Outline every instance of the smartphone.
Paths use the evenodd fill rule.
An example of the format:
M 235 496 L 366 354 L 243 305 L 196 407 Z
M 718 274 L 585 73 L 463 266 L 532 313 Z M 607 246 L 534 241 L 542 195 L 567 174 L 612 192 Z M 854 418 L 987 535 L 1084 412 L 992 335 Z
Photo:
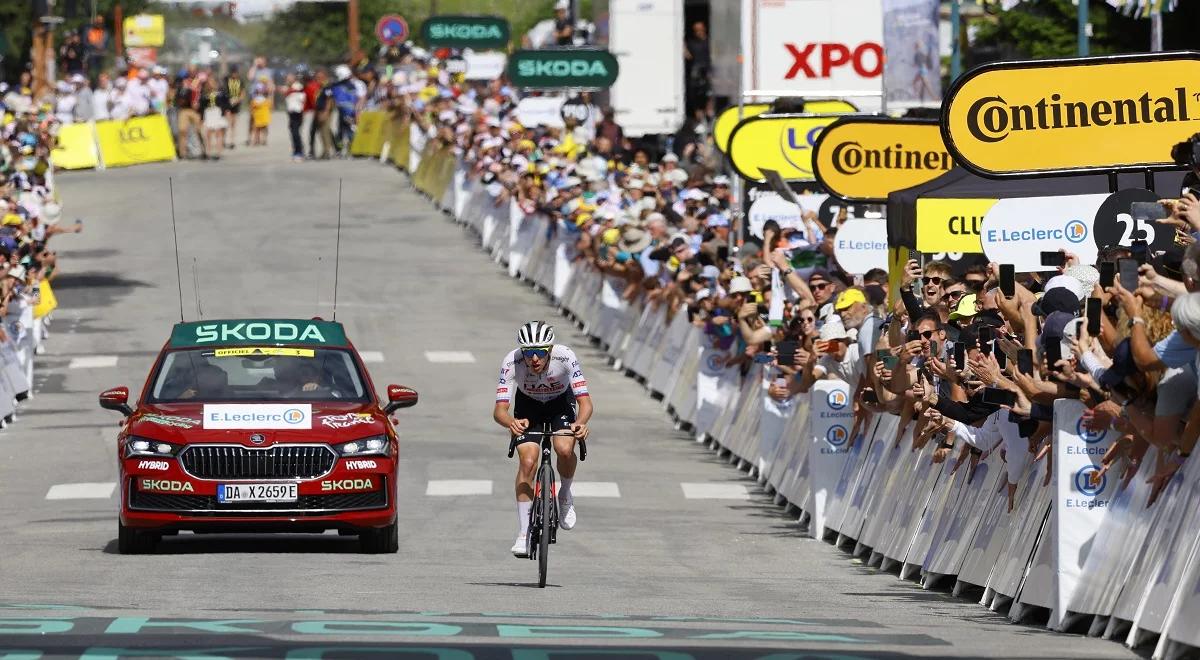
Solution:
M 795 363 L 795 356 L 798 346 L 798 342 L 793 340 L 785 340 L 779 342 L 777 348 L 777 363 L 781 366 L 793 366 Z
M 862 398 L 865 403 L 873 405 L 878 405 L 879 401 L 876 392 L 872 389 L 868 388 L 863 390 L 862 394 Z
M 999 340 L 993 341 L 994 347 L 992 354 L 994 355 L 998 365 L 1002 370 L 1007 368 L 1007 362 L 1008 358 L 1006 353 L 999 347 Z
M 1011 264 L 999 264 L 999 286 L 1005 298 L 1012 298 L 1015 294 L 1015 267 Z
M 1016 404 L 1017 398 L 1016 393 L 1001 388 L 985 387 L 982 394 L 982 399 L 984 403 L 1003 406 L 1012 406 Z
M 875 356 L 877 360 L 884 360 L 891 355 L 890 349 L 875 349 Z
M 884 365 L 887 370 L 892 371 L 898 366 L 899 357 L 894 355 L 889 354 L 883 358 Z
M 983 344 L 993 341 L 995 337 L 995 326 L 986 325 L 979 327 L 978 337 L 982 349 Z
M 1045 346 L 1045 356 L 1047 368 L 1051 370 L 1058 370 L 1057 363 L 1063 359 L 1061 347 L 1061 342 L 1058 340 L 1052 340 Z
M 1165 219 L 1171 215 L 1170 210 L 1164 205 L 1157 202 L 1133 202 L 1131 205 L 1130 214 L 1134 219 L 1149 220 L 1151 221 Z
M 1102 300 L 1100 298 L 1088 297 L 1086 305 L 1087 331 L 1090 337 L 1098 337 L 1101 331 Z
M 1041 265 L 1043 266 L 1056 268 L 1064 266 L 1066 263 L 1066 255 L 1060 251 L 1041 251 Z
M 724 261 L 729 260 L 729 247 L 726 245 L 722 245 L 717 247 L 716 253 L 719 260 Z
M 756 353 L 754 356 L 753 361 L 758 364 L 768 364 L 773 360 L 772 356 L 768 353 Z
M 938 357 L 937 346 L 937 340 L 929 340 L 930 350 L 930 355 L 934 357 Z
M 910 329 L 906 334 L 906 340 L 909 342 L 916 341 L 921 338 L 919 332 L 915 329 Z
M 1099 271 L 1100 275 L 1099 284 L 1102 289 L 1107 289 L 1112 287 L 1114 283 L 1116 274 L 1117 264 L 1112 261 L 1104 261 L 1099 264 Z
M 953 345 L 953 353 L 956 370 L 960 371 L 964 369 L 966 364 L 965 348 L 965 344 L 961 342 L 955 342 Z
M 1148 257 L 1148 245 L 1146 241 L 1142 239 L 1132 240 L 1130 249 L 1132 257 L 1136 260 L 1139 265 L 1146 264 Z
M 1030 376 L 1033 374 L 1033 351 L 1030 349 L 1025 349 L 1023 348 L 1018 350 L 1017 357 L 1017 370 L 1021 373 Z
M 1138 269 L 1140 265 L 1139 261 L 1134 258 L 1124 258 L 1119 260 L 1117 265 L 1119 276 L 1119 281 L 1122 287 L 1127 291 L 1132 292 L 1136 290 L 1138 286 Z

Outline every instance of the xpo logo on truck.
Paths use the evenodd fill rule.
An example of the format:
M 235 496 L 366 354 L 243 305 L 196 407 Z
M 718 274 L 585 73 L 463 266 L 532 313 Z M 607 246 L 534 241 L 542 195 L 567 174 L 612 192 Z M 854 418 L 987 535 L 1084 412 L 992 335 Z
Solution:
M 836 69 L 850 67 L 859 76 L 865 78 L 875 78 L 881 76 L 884 68 L 884 57 L 882 44 L 874 42 L 865 42 L 852 46 L 839 43 L 810 43 L 806 44 L 784 43 L 784 47 L 792 59 L 792 63 L 784 78 L 789 80 L 802 76 L 809 79 L 822 78 L 830 78 Z

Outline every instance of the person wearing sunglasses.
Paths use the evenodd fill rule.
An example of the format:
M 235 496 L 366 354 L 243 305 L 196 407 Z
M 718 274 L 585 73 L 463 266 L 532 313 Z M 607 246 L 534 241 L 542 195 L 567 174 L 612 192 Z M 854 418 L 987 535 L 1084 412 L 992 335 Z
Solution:
M 561 483 L 558 493 L 558 505 L 562 514 L 559 527 L 568 531 L 576 525 L 577 516 L 573 502 L 572 485 L 577 465 L 575 447 L 577 440 L 586 440 L 589 433 L 587 425 L 593 410 L 585 378 L 578 357 L 569 347 L 555 343 L 554 328 L 543 321 L 532 321 L 520 326 L 517 335 L 518 347 L 506 355 L 502 361 L 493 418 L 517 439 L 518 464 L 515 489 L 519 528 L 518 536 L 512 547 L 514 556 L 526 557 L 529 516 L 532 505 L 534 476 L 539 463 L 539 440 L 523 436 L 527 429 L 549 423 L 552 432 L 570 429 L 574 436 L 554 436 L 553 441 Z

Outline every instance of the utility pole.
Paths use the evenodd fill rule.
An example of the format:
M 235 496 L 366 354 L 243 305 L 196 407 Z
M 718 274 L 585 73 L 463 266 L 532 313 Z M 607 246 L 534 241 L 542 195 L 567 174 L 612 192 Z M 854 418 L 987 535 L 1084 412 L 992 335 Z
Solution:
M 46 0 L 45 7 L 46 14 L 41 16 L 35 16 L 32 34 L 31 54 L 32 74 L 32 93 L 35 100 L 41 97 L 55 82 L 56 74 L 55 70 L 56 58 L 54 49 L 53 26 L 62 23 L 64 19 L 55 15 L 55 0 Z
M 1089 52 L 1088 26 L 1089 22 L 1088 13 L 1088 0 L 1076 0 L 1078 8 L 1077 15 L 1077 35 L 1078 43 L 1077 50 L 1080 57 L 1088 56 Z
M 1150 48 L 1151 52 L 1161 52 L 1163 49 L 1163 35 L 1162 8 L 1160 3 L 1152 3 L 1150 11 L 1151 31 L 1151 43 Z
M 962 72 L 961 41 L 961 19 L 960 0 L 951 0 L 950 7 L 951 37 L 951 44 L 950 81 L 952 82 L 958 78 Z
M 359 50 L 360 43 L 359 24 L 359 7 L 358 0 L 348 0 L 348 14 L 349 50 L 352 61 L 356 57 Z

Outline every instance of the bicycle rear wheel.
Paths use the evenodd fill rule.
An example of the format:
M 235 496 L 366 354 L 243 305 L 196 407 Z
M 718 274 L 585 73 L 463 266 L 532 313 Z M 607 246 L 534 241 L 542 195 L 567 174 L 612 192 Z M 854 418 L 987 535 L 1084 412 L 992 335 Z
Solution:
M 552 489 L 552 479 L 549 465 L 544 464 L 539 472 L 540 491 L 539 495 L 541 511 L 538 545 L 538 554 L 539 576 L 538 587 L 545 588 L 548 568 L 548 559 L 551 529 L 551 510 L 553 494 Z

